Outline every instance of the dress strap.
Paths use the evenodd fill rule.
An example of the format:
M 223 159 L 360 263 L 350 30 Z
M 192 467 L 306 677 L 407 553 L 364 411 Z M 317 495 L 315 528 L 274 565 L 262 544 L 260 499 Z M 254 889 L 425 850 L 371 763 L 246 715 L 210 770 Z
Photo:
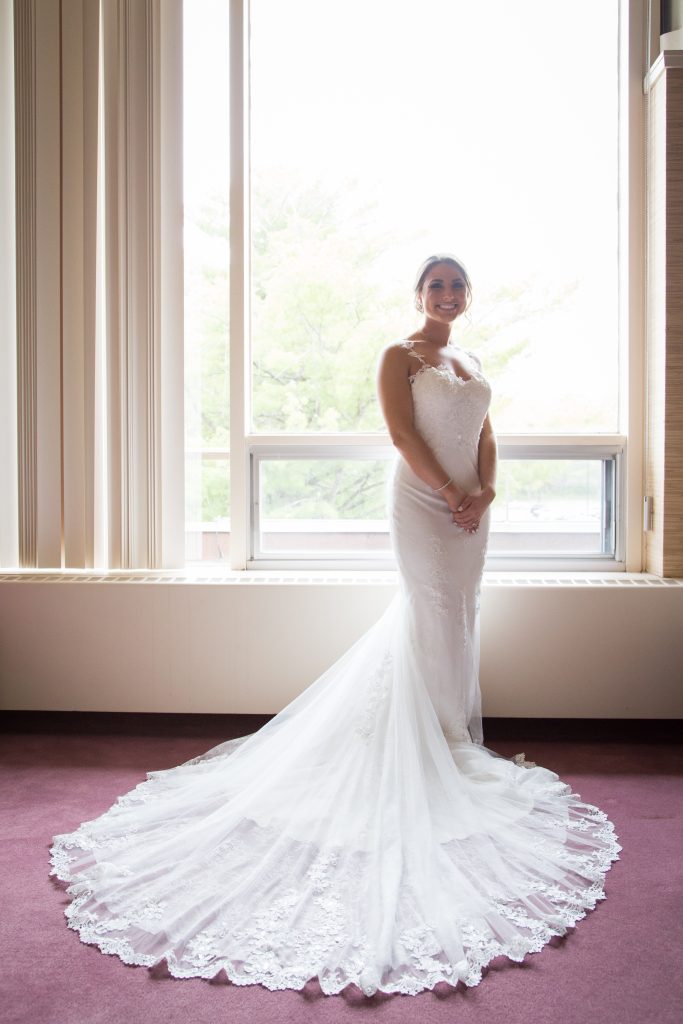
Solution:
M 402 346 L 410 351 L 423 365 L 428 366 L 432 365 L 422 357 L 414 348 L 414 342 L 411 338 L 402 342 Z

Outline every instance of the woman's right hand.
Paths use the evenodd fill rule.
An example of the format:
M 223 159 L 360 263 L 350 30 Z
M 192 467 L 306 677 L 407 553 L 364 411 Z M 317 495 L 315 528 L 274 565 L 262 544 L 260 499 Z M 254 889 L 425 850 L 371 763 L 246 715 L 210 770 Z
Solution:
M 443 492 L 449 507 L 451 514 L 452 521 L 458 525 L 462 525 L 457 522 L 457 516 L 461 509 L 460 507 L 463 500 L 467 495 L 468 492 L 464 490 L 454 483 L 451 483 Z M 473 533 L 477 531 L 479 523 L 477 522 L 461 528 Z

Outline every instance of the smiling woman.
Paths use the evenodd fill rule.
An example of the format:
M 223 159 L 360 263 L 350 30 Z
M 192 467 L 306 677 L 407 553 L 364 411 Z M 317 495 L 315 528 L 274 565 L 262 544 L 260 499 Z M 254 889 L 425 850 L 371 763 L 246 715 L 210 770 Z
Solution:
M 423 300 L 423 292 L 426 291 L 428 297 L 434 296 L 436 307 L 446 312 L 457 314 L 468 311 L 472 301 L 472 290 L 469 276 L 461 263 L 450 254 L 438 254 L 429 257 L 421 266 L 418 272 L 415 284 L 415 305 L 418 312 L 426 312 L 426 307 Z M 444 265 L 437 270 L 439 264 Z

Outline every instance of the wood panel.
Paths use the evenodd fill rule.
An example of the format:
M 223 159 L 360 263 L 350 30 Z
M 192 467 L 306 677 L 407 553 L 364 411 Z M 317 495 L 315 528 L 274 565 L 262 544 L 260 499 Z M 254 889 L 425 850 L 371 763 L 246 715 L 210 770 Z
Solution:
M 646 81 L 649 109 L 648 156 L 647 410 L 646 475 L 647 493 L 653 497 L 653 521 L 646 538 L 646 571 L 668 578 L 683 575 L 683 54 L 664 51 L 655 63 Z

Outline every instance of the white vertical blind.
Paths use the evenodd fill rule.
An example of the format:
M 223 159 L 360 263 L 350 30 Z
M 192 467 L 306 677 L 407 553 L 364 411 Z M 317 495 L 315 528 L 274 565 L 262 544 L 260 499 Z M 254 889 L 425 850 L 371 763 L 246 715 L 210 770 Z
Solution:
M 15 130 L 17 335 L 18 545 L 21 565 L 61 566 L 62 523 L 60 239 L 60 124 L 59 5 L 28 2 L 14 4 Z
M 62 336 L 63 532 L 64 536 L 63 565 L 94 566 L 95 522 L 94 508 L 96 415 L 95 384 L 97 347 L 96 294 L 97 218 L 98 91 L 99 6 L 96 0 L 61 0 L 61 100 L 62 118 L 60 148 L 61 178 L 61 272 Z
M 15 226 L 15 177 L 14 168 L 15 150 L 13 20 L 13 0 L 0 0 L 0 267 L 4 268 L 0 276 L 0 338 L 5 339 L 0 345 L 0 409 L 4 410 L 0 437 L 0 565 L 18 564 L 18 498 L 16 361 Z
M 17 371 L 14 375 L 18 416 L 18 519 L 15 529 L 5 517 L 2 565 L 94 567 L 96 550 L 104 568 L 171 568 L 183 565 L 182 324 L 182 131 L 177 117 L 181 86 L 181 0 L 51 0 L 37 7 L 31 2 L 15 3 L 16 211 Z M 11 332 L 4 333 L 2 364 L 12 370 Z M 103 216 L 98 219 L 98 180 L 103 186 Z M 98 335 L 98 309 L 102 310 L 105 333 Z M 7 459 L 2 464 L 4 476 L 13 474 Z

